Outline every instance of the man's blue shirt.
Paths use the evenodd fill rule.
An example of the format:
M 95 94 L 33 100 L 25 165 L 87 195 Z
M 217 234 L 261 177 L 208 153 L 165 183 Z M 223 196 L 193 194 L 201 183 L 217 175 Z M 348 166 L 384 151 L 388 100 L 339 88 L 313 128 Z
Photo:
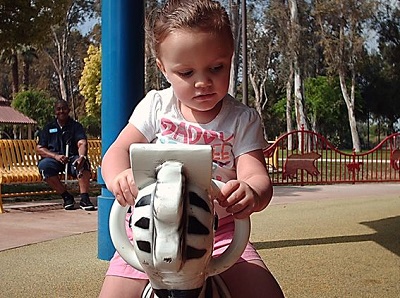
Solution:
M 78 122 L 69 117 L 69 118 L 65 126 L 62 127 L 61 128 L 56 119 L 47 124 L 41 131 L 39 135 L 39 139 L 38 144 L 41 146 L 46 148 L 52 152 L 59 154 L 66 155 L 66 145 L 69 144 L 69 152 L 68 156 L 79 155 L 77 144 L 79 140 L 87 139 L 85 131 L 82 125 Z

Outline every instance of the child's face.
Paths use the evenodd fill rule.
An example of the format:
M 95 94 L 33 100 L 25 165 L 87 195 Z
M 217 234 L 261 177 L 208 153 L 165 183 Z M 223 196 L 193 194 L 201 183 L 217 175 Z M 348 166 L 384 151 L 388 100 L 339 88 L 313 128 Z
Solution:
M 169 34 L 166 38 L 160 45 L 157 63 L 160 69 L 171 84 L 174 90 L 175 95 L 181 103 L 181 111 L 187 120 L 194 120 L 187 114 L 202 114 L 204 113 L 217 115 L 220 109 L 218 104 L 227 93 L 229 85 L 230 68 L 232 55 L 233 52 L 226 37 L 222 36 L 217 36 L 210 33 L 184 30 L 178 30 Z

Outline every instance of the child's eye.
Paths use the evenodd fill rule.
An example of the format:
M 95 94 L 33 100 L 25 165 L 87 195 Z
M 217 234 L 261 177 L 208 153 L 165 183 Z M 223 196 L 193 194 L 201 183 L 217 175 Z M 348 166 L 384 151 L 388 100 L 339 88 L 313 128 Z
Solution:
M 214 67 L 210 68 L 210 71 L 213 73 L 215 73 L 219 71 L 223 68 L 223 67 L 222 63 L 221 65 L 218 65 Z
M 219 72 L 224 66 L 221 64 L 210 68 L 210 71 L 214 73 L 217 72 Z
M 190 77 L 193 73 L 193 71 L 184 71 L 182 72 L 178 72 L 178 75 L 182 77 Z

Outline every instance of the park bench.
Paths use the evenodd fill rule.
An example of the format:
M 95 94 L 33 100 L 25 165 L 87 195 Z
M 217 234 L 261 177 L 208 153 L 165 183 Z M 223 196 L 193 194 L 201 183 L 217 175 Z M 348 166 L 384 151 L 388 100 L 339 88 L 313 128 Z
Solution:
M 6 184 L 23 184 L 38 183 L 43 181 L 38 169 L 37 164 L 40 157 L 36 154 L 36 146 L 37 144 L 35 140 L 1 140 L 0 141 L 0 151 L 1 155 L 0 164 L 0 213 L 4 212 L 2 201 L 3 198 L 33 195 L 43 195 L 55 192 L 51 190 L 34 191 L 2 193 L 2 186 Z M 97 170 L 101 163 L 101 140 L 95 139 L 90 139 L 88 142 L 88 157 L 91 164 L 92 180 L 97 180 Z M 68 180 L 72 180 L 72 177 L 68 177 Z M 64 175 L 62 172 L 60 175 Z
M 38 195 L 42 195 L 54 193 L 54 191 L 50 190 L 15 192 L 2 193 L 2 186 L 6 184 L 26 184 L 43 182 L 42 178 L 38 170 L 37 165 L 39 157 L 36 153 L 36 140 L 8 140 L 0 139 L 0 151 L 1 155 L 0 164 L 0 213 L 4 213 L 2 202 L 3 198 Z M 101 164 L 101 140 L 95 139 L 90 139 L 88 142 L 88 157 L 91 164 L 92 180 L 97 181 L 97 170 Z M 270 152 L 265 149 L 264 153 L 267 165 L 270 171 L 278 168 L 276 149 Z M 274 142 L 269 142 L 271 146 Z M 71 180 L 72 176 L 67 178 Z M 64 175 L 63 173 L 59 175 Z
M 278 147 L 273 148 L 273 143 L 274 145 L 275 141 L 268 141 L 269 146 L 263 150 L 264 155 L 268 171 L 270 172 L 274 172 L 278 171 L 279 167 L 278 162 Z

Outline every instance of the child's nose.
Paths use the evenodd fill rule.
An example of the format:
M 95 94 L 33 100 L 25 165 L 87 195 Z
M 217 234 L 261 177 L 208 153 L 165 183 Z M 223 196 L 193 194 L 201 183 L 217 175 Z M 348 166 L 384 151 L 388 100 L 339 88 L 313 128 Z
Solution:
M 212 81 L 208 76 L 204 75 L 197 77 L 195 83 L 195 88 L 202 88 L 211 86 L 212 82 Z

